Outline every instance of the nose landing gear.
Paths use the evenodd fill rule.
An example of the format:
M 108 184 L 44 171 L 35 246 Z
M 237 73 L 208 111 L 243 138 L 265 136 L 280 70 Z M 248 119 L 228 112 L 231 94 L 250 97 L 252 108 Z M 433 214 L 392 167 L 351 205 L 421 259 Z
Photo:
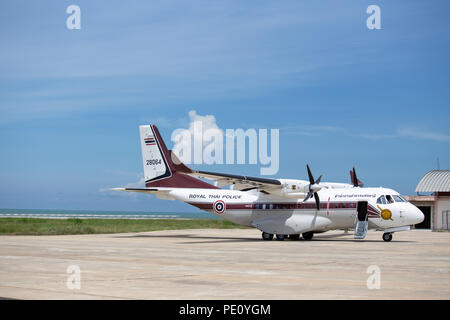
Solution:
M 384 241 L 389 242 L 391 241 L 393 237 L 392 233 L 386 232 L 388 233 L 384 233 L 382 237 Z

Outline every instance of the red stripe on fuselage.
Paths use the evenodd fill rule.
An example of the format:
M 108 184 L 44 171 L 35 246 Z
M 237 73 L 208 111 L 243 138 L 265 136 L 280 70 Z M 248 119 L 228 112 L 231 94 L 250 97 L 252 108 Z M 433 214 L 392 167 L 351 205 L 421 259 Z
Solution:
M 231 203 L 227 203 L 227 210 L 294 210 L 311 210 L 316 208 L 315 203 L 239 203 L 235 204 Z M 329 209 L 357 209 L 357 202 L 329 202 Z M 187 202 L 187 203 L 196 207 L 203 210 L 213 210 L 213 202 L 209 203 L 199 203 Z M 368 217 L 378 217 L 379 213 L 369 203 L 368 208 Z M 321 209 L 327 209 L 327 203 L 321 203 Z

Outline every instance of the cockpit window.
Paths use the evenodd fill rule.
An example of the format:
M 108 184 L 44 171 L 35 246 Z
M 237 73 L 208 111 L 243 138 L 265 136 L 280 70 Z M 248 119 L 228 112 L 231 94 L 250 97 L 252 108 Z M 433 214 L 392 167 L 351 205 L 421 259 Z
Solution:
M 390 203 L 394 203 L 394 201 L 391 195 L 386 195 L 387 202 Z
M 398 195 L 393 195 L 392 197 L 394 198 L 395 202 L 407 202 L 405 199 Z
M 386 204 L 387 202 L 385 196 L 381 196 L 377 199 L 377 203 L 380 204 Z

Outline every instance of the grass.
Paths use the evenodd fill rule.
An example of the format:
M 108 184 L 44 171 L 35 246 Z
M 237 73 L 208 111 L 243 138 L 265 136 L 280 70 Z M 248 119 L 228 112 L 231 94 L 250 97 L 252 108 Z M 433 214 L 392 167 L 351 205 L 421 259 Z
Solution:
M 86 234 L 126 233 L 133 232 L 142 232 L 164 230 L 199 229 L 223 229 L 246 228 L 225 220 L 201 219 L 178 220 L 164 219 L 102 219 L 80 219 L 76 218 L 68 219 L 52 219 L 30 218 L 0 218 L 0 235 L 63 235 Z

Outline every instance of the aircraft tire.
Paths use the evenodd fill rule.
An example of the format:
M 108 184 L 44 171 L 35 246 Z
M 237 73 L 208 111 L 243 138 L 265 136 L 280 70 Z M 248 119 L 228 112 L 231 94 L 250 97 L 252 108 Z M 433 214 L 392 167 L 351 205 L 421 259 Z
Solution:
M 384 233 L 382 237 L 385 242 L 389 242 L 391 241 L 393 237 L 392 233 Z
M 274 235 L 269 233 L 263 232 L 262 235 L 262 239 L 266 241 L 269 241 L 273 239 Z
M 302 233 L 302 238 L 307 241 L 312 240 L 312 239 L 314 235 L 314 233 L 312 232 L 304 232 L 306 233 Z
M 277 234 L 276 237 L 277 240 L 280 241 L 284 241 L 286 239 L 286 235 Z

